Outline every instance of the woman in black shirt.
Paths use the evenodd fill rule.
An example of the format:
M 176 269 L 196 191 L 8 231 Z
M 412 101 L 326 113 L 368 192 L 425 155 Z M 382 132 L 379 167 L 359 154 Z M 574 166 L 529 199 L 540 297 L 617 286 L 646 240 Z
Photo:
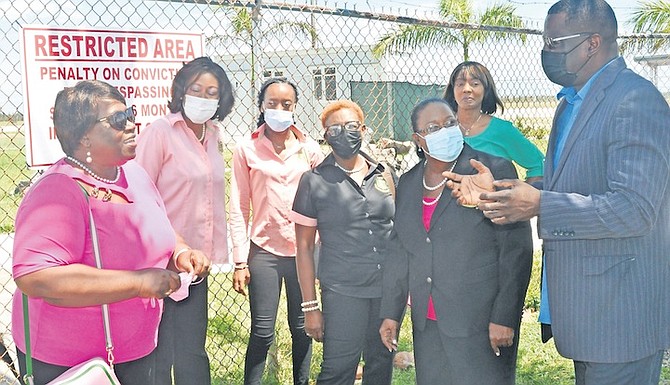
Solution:
M 321 116 L 325 139 L 333 151 L 320 165 L 302 175 L 290 217 L 296 223 L 297 251 L 296 263 L 303 300 L 302 307 L 305 314 L 305 330 L 308 335 L 323 343 L 323 359 L 317 385 L 343 384 L 350 385 L 354 383 L 356 370 L 362 354 L 365 362 L 363 384 L 391 384 L 393 354 L 380 341 L 378 332 L 381 322 L 379 313 L 382 290 L 382 264 L 393 224 L 394 206 L 393 198 L 394 182 L 389 171 L 360 150 L 365 129 L 363 111 L 356 103 L 341 99 L 327 106 Z M 318 271 L 315 275 L 314 250 L 317 229 L 321 240 Z M 320 281 L 322 310 L 317 299 L 315 283 L 316 275 Z

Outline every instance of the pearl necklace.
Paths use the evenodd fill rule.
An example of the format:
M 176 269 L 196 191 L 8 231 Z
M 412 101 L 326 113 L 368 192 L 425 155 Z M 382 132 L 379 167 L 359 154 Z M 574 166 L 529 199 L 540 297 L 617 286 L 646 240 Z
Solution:
M 202 132 L 200 137 L 198 138 L 199 142 L 202 142 L 204 140 L 206 131 L 206 127 L 204 123 L 202 126 Z
M 427 206 L 431 206 L 436 204 L 439 200 L 441 197 L 444 190 L 442 190 L 438 196 L 431 202 L 429 202 L 424 199 L 422 199 L 422 201 L 423 205 Z
M 72 156 L 68 155 L 66 159 L 78 166 L 92 177 L 97 180 L 109 184 L 114 184 L 119 180 L 120 176 L 120 170 L 119 166 L 116 166 L 116 174 L 115 178 L 111 179 L 104 178 L 100 176 L 95 173 L 88 167 L 84 164 Z
M 431 187 L 427 185 L 425 177 L 425 172 L 422 178 L 422 180 L 424 189 L 428 191 L 434 191 L 438 189 L 444 185 L 448 179 L 449 178 L 445 178 L 440 182 L 436 185 Z M 456 159 L 452 164 L 449 170 L 449 173 L 453 171 L 457 163 Z M 424 168 L 426 163 L 427 162 L 424 162 Z
M 345 173 L 350 175 L 361 171 L 366 165 L 365 161 L 359 168 L 353 169 L 350 170 L 345 168 L 340 165 L 335 161 L 335 166 L 337 167 Z
M 472 125 L 464 131 L 464 136 L 469 136 L 471 130 L 478 122 L 481 118 L 483 114 L 480 110 L 480 113 L 478 117 Z M 464 127 L 460 121 L 459 120 L 459 124 L 463 129 Z

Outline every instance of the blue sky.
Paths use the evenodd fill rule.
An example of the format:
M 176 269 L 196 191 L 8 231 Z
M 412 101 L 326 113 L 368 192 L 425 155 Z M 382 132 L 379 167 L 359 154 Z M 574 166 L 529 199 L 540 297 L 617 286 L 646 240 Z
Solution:
M 529 20 L 537 24 L 536 28 L 542 29 L 545 16 L 548 9 L 556 1 L 534 0 L 484 0 L 476 0 L 476 5 L 482 9 L 489 5 L 497 3 L 510 3 L 516 6 L 518 12 L 524 19 Z M 632 32 L 632 28 L 627 22 L 630 18 L 632 11 L 636 8 L 637 2 L 629 0 L 609 0 L 608 2 L 615 12 L 619 25 L 620 33 L 628 33 Z
M 482 10 L 491 5 L 503 3 L 508 3 L 516 6 L 518 13 L 527 21 L 531 22 L 530 28 L 542 29 L 546 12 L 556 0 L 471 0 L 474 5 L 477 9 Z M 382 6 L 387 10 L 391 8 L 395 10 L 400 9 L 405 9 L 435 11 L 439 5 L 439 0 L 425 0 L 421 1 L 405 0 L 353 0 L 355 1 L 338 2 L 340 6 L 344 4 L 354 4 L 358 7 L 369 9 L 380 13 Z M 620 33 L 632 33 L 632 28 L 627 22 L 630 18 L 633 11 L 637 6 L 638 2 L 631 0 L 609 0 L 608 2 L 613 8 L 618 19 Z M 327 4 L 332 5 L 332 1 L 328 1 Z M 417 3 L 423 4 L 417 7 Z

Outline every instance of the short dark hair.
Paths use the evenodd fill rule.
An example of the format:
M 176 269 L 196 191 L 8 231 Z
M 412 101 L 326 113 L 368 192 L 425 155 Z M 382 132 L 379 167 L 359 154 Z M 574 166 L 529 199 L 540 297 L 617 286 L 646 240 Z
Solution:
M 423 100 L 416 104 L 413 109 L 411 113 L 411 123 L 413 132 L 417 132 L 418 129 L 417 124 L 418 118 L 418 114 L 429 105 L 434 103 L 438 103 L 446 105 L 452 113 L 454 112 L 450 105 L 445 99 L 441 98 L 429 98 L 424 100 Z
M 178 71 L 173 80 L 171 90 L 171 99 L 168 103 L 168 107 L 172 113 L 183 112 L 184 96 L 189 86 L 200 76 L 205 73 L 212 74 L 217 80 L 219 84 L 219 103 L 218 108 L 212 119 L 222 120 L 231 112 L 234 102 L 234 98 L 231 84 L 223 68 L 208 57 L 199 57 L 187 63 Z
M 99 104 L 103 100 L 114 100 L 126 104 L 126 100 L 117 89 L 109 84 L 98 80 L 86 80 L 78 82 L 74 87 L 67 87 L 58 92 L 55 101 L 53 115 L 54 128 L 62 149 L 66 155 L 72 155 L 79 145 L 82 138 L 96 123 L 101 117 L 97 117 Z
M 572 25 L 579 27 L 584 30 L 569 32 L 591 32 L 600 34 L 606 42 L 614 42 L 618 36 L 618 31 L 617 20 L 614 12 L 610 5 L 604 0 L 561 0 L 551 6 L 547 13 L 550 15 L 561 13 L 566 13 L 566 23 Z
M 275 77 L 267 80 L 263 83 L 258 94 L 257 100 L 257 104 L 259 109 L 259 117 L 257 123 L 257 127 L 259 127 L 265 122 L 264 118 L 264 114 L 262 110 L 260 110 L 262 106 L 267 88 L 273 84 L 281 83 L 290 85 L 293 89 L 295 94 L 295 101 L 297 104 L 298 98 L 298 90 L 296 85 L 287 79 L 283 77 Z
M 481 111 L 486 114 L 492 114 L 496 112 L 498 105 L 504 113 L 504 106 L 498 95 L 493 78 L 488 69 L 483 65 L 477 62 L 471 61 L 465 61 L 455 67 L 450 76 L 449 82 L 443 96 L 447 101 L 454 112 L 458 112 L 458 105 L 455 99 L 454 88 L 456 81 L 462 74 L 463 78 L 468 73 L 471 77 L 480 80 L 484 88 L 484 94 L 482 102 Z

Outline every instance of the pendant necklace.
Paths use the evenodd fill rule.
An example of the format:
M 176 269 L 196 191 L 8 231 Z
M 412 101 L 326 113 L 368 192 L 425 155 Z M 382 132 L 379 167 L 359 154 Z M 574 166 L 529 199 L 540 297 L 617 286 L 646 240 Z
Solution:
M 94 198 L 98 198 L 101 193 L 102 195 L 100 199 L 104 202 L 109 202 L 111 199 L 113 195 L 112 191 L 110 189 L 103 187 L 94 187 L 91 191 L 90 195 Z
M 480 110 L 480 113 L 478 117 L 472 125 L 464 131 L 464 136 L 469 136 L 470 134 L 471 129 L 476 125 L 481 118 L 483 114 Z M 459 120 L 459 125 L 463 128 L 465 128 L 461 122 Z

